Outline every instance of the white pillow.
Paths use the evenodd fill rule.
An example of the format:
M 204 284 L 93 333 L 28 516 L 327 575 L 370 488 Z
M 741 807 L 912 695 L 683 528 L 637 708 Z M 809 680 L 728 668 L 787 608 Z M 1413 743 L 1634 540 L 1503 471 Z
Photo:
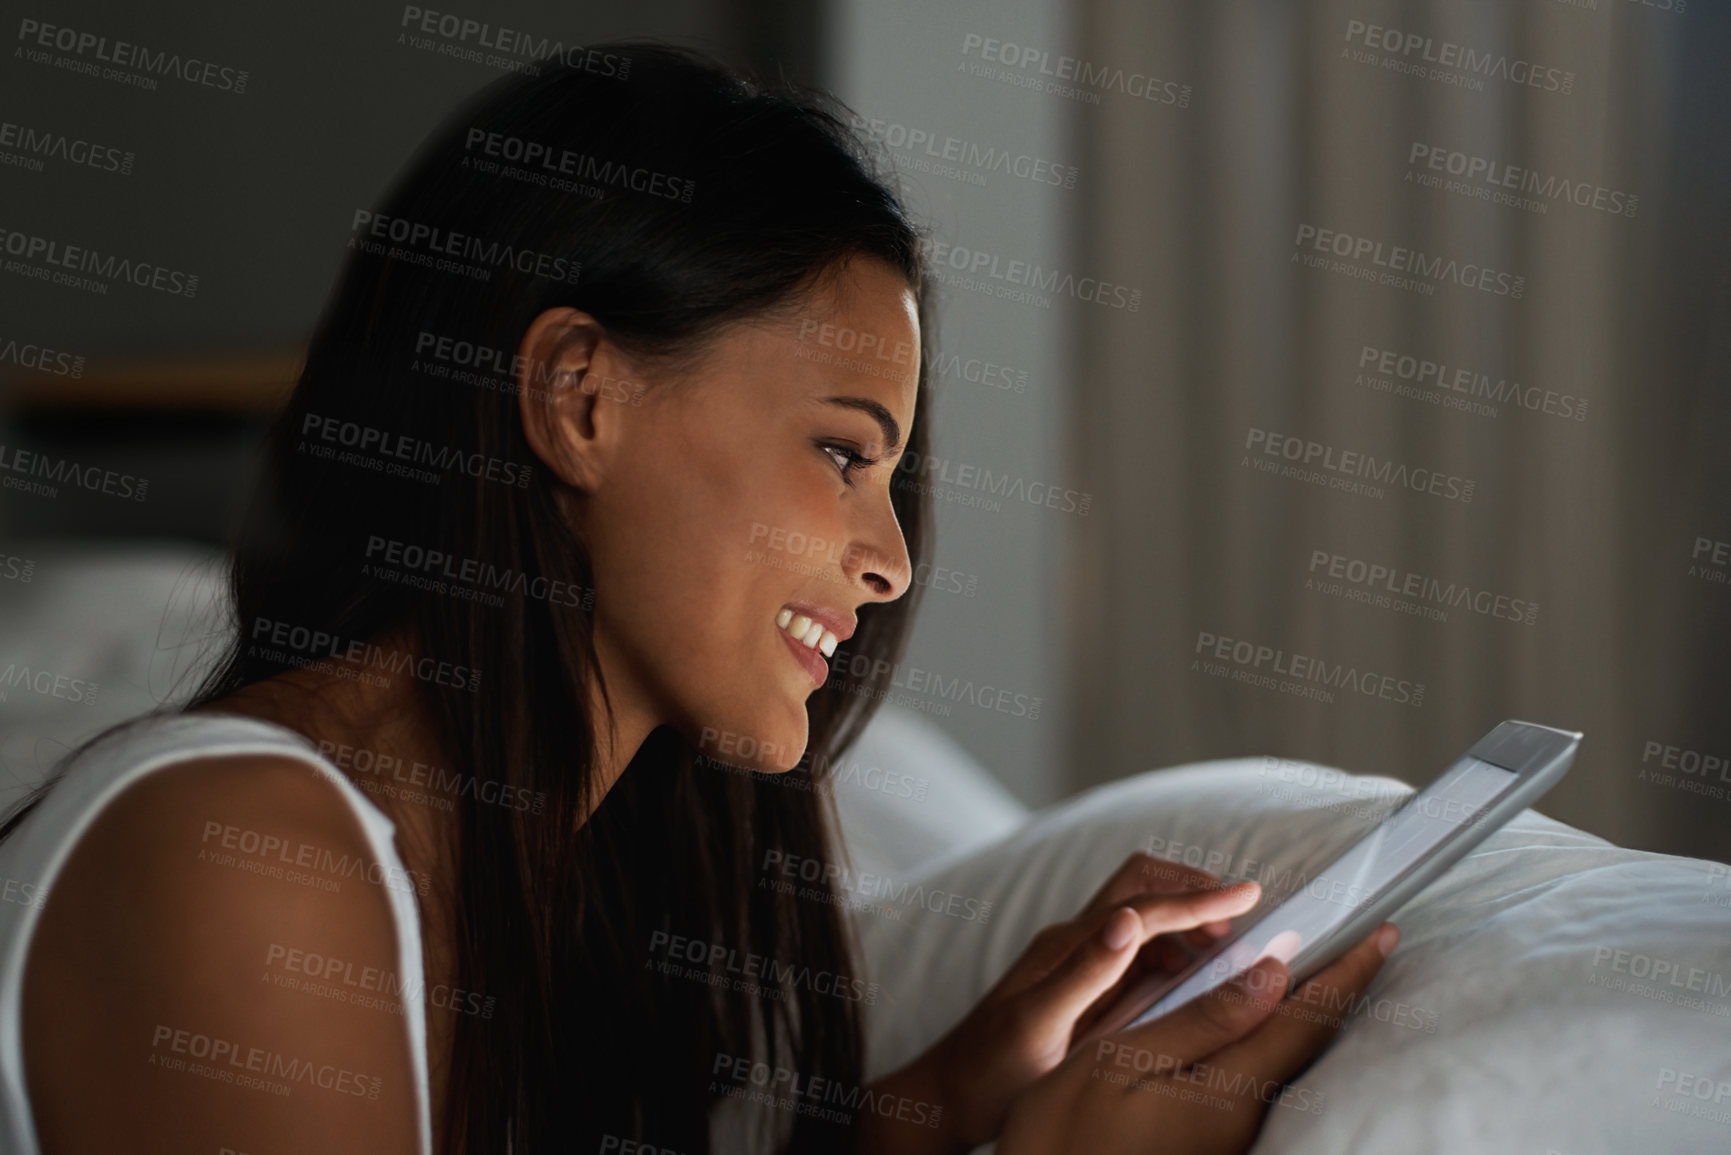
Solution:
M 82 741 L 113 724 L 153 709 L 171 696 L 183 700 L 220 652 L 225 599 L 222 553 L 211 547 L 177 541 L 102 542 L 35 540 L 10 543 L 6 552 L 31 562 L 30 573 L 0 583 L 0 638 L 5 640 L 0 672 L 8 686 L 0 713 L 0 814 L 41 782 L 57 760 Z
M 1031 812 L 937 724 L 916 711 L 888 704 L 882 705 L 856 743 L 834 762 L 834 790 L 845 850 L 853 870 L 898 875 L 935 866 L 940 858 L 964 854 L 1011 832 L 1025 821 Z
M 1396 913 L 1403 940 L 1330 1050 L 1294 1083 L 1290 1104 L 1272 1107 L 1255 1151 L 1300 1155 L 1348 1152 L 1456 1153 L 1700 1152 L 1731 1147 L 1731 867 L 1622 848 L 1528 810 Z M 1007 968 L 1041 926 L 1073 916 L 1111 872 L 1138 848 L 1201 866 L 1221 876 L 1264 880 L 1266 908 L 1283 876 L 1293 890 L 1410 790 L 1396 780 L 1357 776 L 1310 764 L 1269 758 L 1225 760 L 1149 772 L 1090 791 L 1037 815 L 1018 831 L 972 854 L 879 889 L 874 907 L 856 914 L 869 976 L 882 992 L 868 1015 L 868 1079 L 903 1064 L 948 1030 Z

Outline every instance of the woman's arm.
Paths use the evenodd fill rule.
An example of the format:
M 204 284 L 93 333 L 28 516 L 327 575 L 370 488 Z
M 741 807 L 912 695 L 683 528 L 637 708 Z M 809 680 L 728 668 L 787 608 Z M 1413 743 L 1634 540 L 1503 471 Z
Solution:
M 957 1134 L 954 1092 L 948 1088 L 937 1051 L 928 1051 L 918 1059 L 870 1085 L 870 1102 L 880 1109 L 866 1113 L 862 1122 L 860 1150 L 864 1155 L 961 1155 L 976 1146 Z
M 293 759 L 258 757 L 200 760 L 153 773 L 109 804 L 78 843 L 50 892 L 25 965 L 22 1029 L 29 1098 L 41 1148 L 47 1154 L 97 1151 L 159 1153 L 231 1149 L 410 1155 L 418 1151 L 416 1099 L 405 1014 L 350 1004 L 345 977 L 378 976 L 372 995 L 400 970 L 389 896 L 367 878 L 374 861 L 364 834 L 333 786 Z

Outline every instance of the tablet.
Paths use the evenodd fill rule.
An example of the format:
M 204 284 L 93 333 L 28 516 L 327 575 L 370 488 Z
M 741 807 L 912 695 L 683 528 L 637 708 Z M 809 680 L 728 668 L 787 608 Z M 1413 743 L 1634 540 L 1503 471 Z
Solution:
M 1077 1046 L 1165 1015 L 1271 955 L 1285 962 L 1292 976 L 1289 993 L 1345 952 L 1502 825 L 1531 804 L 1569 770 L 1583 734 L 1510 719 L 1487 733 L 1426 789 L 1412 795 L 1365 836 L 1268 913 L 1211 946 L 1178 975 L 1150 977 L 1135 985 L 1077 1042 Z

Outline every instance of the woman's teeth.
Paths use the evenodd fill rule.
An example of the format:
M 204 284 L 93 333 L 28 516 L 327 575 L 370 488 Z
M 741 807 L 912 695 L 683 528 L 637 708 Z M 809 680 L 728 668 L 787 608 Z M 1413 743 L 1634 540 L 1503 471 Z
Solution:
M 791 609 L 782 609 L 777 618 L 778 626 L 808 647 L 817 649 L 826 657 L 833 656 L 838 643 L 837 636 L 806 615 L 796 615 Z

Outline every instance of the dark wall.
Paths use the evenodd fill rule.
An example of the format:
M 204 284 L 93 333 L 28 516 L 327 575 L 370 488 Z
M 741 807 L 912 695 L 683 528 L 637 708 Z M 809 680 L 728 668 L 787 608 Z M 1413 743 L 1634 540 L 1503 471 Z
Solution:
M 460 98 L 504 72 L 455 54 L 465 48 L 496 56 L 511 54 L 479 47 L 481 32 L 449 37 L 420 30 L 427 11 L 485 23 L 495 45 L 502 29 L 576 45 L 635 35 L 664 38 L 703 49 L 725 60 L 809 83 L 821 83 L 824 5 L 780 0 L 667 0 L 402 4 L 340 0 L 256 6 L 193 0 L 151 4 L 41 0 L 0 9 L 9 44 L 0 69 L 0 229 L 155 265 L 198 282 L 190 295 L 111 282 L 104 293 L 44 282 L 17 271 L 0 253 L 0 351 L 0 425 L 0 442 L 100 465 L 151 480 L 149 499 L 138 505 L 70 490 L 50 500 L 0 490 L 0 531 L 10 535 L 180 535 L 220 542 L 242 488 L 263 418 L 196 407 L 162 417 L 123 406 L 54 403 L 53 390 L 78 384 L 20 364 L 19 349 L 48 348 L 95 376 L 120 362 L 290 354 L 306 336 L 338 270 L 354 211 L 371 205 L 422 137 Z M 126 63 L 123 43 L 200 64 L 191 80 Z

